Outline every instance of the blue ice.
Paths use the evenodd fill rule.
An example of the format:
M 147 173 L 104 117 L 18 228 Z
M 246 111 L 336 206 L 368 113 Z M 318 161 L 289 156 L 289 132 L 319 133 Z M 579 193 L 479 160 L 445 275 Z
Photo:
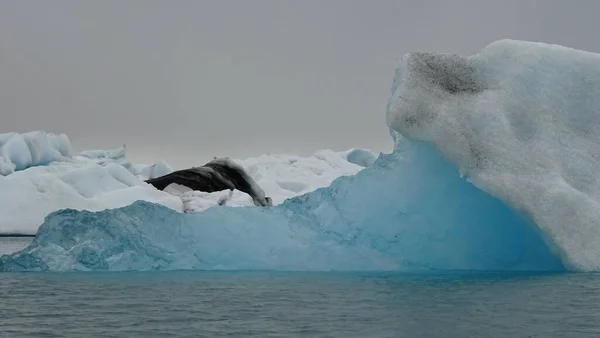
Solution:
M 262 270 L 366 270 L 387 271 L 468 270 L 597 271 L 600 265 L 598 243 L 600 239 L 600 134 L 596 132 L 600 126 L 600 55 L 553 45 L 504 40 L 486 46 L 480 53 L 470 57 L 442 54 L 409 53 L 398 64 L 386 117 L 395 144 L 392 154 L 384 154 L 357 175 L 337 178 L 330 186 L 288 200 L 276 207 L 216 207 L 199 214 L 182 214 L 156 204 L 139 201 L 125 207 L 97 212 L 62 210 L 49 214 L 30 247 L 0 259 L 1 271 L 40 270 L 66 271 L 169 270 L 177 269 Z
M 533 226 L 502 203 L 459 177 L 454 167 L 440 157 L 430 146 L 405 140 L 401 142 L 394 153 L 381 156 L 374 165 L 354 176 L 338 178 L 331 186 L 289 200 L 273 208 L 246 207 L 242 208 L 218 207 L 196 214 L 182 214 L 162 206 L 140 201 L 126 207 L 98 212 L 63 210 L 51 214 L 40 228 L 31 246 L 11 256 L 3 256 L 1 263 L 4 271 L 35 270 L 65 271 L 70 270 L 95 271 L 196 269 L 243 270 L 346 270 L 404 271 L 437 269 L 452 270 L 564 270 L 560 258 L 551 252 Z
M 72 157 L 72 150 L 69 138 L 64 134 L 56 135 L 38 131 L 21 134 L 17 133 L 8 133 L 0 134 L 0 175 L 5 176 L 19 170 L 23 170 L 32 166 L 46 165 L 54 161 Z

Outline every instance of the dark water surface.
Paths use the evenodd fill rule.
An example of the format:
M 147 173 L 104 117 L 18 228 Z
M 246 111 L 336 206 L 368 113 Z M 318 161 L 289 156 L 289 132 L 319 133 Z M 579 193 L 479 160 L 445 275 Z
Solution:
M 146 273 L 0 273 L 0 337 L 555 337 L 600 337 L 600 274 L 462 274 L 404 275 L 359 273 L 197 272 L 150 272 Z M 29 243 L 29 238 L 10 242 L 0 238 L 0 253 L 17 250 Z

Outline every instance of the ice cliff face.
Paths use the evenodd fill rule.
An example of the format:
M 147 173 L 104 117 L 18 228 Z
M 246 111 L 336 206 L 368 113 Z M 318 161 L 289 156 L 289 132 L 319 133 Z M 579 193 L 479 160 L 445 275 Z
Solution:
M 416 53 L 405 56 L 398 67 L 387 113 L 388 126 L 412 140 L 429 142 L 443 156 L 448 159 L 476 186 L 527 216 L 556 247 L 560 249 L 566 264 L 575 269 L 594 270 L 600 268 L 600 251 L 596 244 L 600 239 L 600 132 L 600 55 L 553 45 L 504 40 L 490 44 L 478 54 L 468 58 L 451 55 L 436 55 Z

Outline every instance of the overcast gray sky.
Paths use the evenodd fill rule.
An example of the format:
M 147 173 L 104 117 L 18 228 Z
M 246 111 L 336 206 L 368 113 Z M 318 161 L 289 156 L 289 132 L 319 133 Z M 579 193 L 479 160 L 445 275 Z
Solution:
M 385 124 L 384 114 L 396 63 L 407 51 L 455 52 L 469 55 L 496 39 L 509 38 L 556 43 L 600 53 L 600 19 L 600 0 L 524 0 L 403 0 L 213 0 L 180 1 L 136 0 L 71 1 L 61 0 L 0 0 L 0 132 L 40 130 L 68 134 L 76 149 L 108 149 L 127 144 L 130 158 L 137 162 L 152 162 L 163 159 L 176 168 L 202 164 L 213 156 L 247 157 L 269 152 L 309 154 L 320 148 L 344 149 L 363 146 L 378 151 L 390 151 L 392 143 Z

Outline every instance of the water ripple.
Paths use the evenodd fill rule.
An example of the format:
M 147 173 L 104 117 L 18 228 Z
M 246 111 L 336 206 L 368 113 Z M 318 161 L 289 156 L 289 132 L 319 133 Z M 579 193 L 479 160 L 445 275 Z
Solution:
M 346 337 L 572 337 L 591 337 L 600 334 L 600 313 L 596 310 L 600 299 L 600 276 L 583 274 L 532 276 L 389 276 L 341 274 L 314 274 L 173 272 L 169 273 L 105 273 L 44 274 L 40 273 L 2 274 L 0 281 L 2 304 L 0 308 L 0 336 L 5 337 Z

